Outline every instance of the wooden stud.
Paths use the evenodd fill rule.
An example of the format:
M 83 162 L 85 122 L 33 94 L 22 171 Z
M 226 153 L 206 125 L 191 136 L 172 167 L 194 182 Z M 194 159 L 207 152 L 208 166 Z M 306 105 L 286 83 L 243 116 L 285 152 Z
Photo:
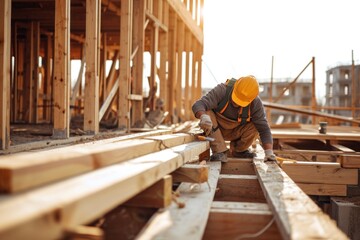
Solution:
M 5 149 L 9 148 L 10 144 L 10 76 L 10 64 L 11 34 L 11 0 L 5 0 L 0 2 L 0 12 L 1 10 L 0 19 L 0 116 L 0 145 L 1 149 Z
M 69 76 L 70 72 L 70 41 L 69 37 L 70 33 L 70 0 L 55 0 L 55 26 L 54 49 L 54 89 L 57 89 L 54 92 L 54 121 L 53 138 L 69 138 L 70 129 L 69 126 L 69 118 L 70 112 L 69 107 L 70 95 L 69 97 L 70 85 L 70 80 Z
M 121 17 L 120 42 L 120 55 L 119 62 L 120 60 L 119 82 L 118 86 L 122 86 L 118 88 L 118 126 L 120 128 L 126 128 L 129 133 L 130 123 L 130 106 L 128 96 L 130 93 L 131 82 L 130 63 L 130 57 L 132 49 L 132 10 L 132 1 L 128 0 L 122 0 L 121 11 Z
M 34 123 L 33 118 L 34 115 L 33 111 L 35 110 L 34 103 L 33 93 L 34 91 L 34 74 L 33 69 L 34 71 L 34 40 L 33 36 L 34 28 L 34 22 L 31 22 L 27 24 L 26 33 L 26 37 L 29 41 L 25 41 L 25 49 L 24 68 L 25 72 L 24 85 L 24 99 L 25 97 L 24 106 L 24 117 L 26 122 L 30 123 Z
M 35 123 L 39 123 L 39 109 L 38 107 L 40 98 L 39 97 L 39 72 L 40 74 L 39 67 L 40 45 L 40 23 L 38 22 L 32 22 L 32 37 L 31 35 L 33 46 L 32 45 L 33 51 L 33 62 L 32 67 L 33 65 L 32 73 L 33 71 L 32 88 L 32 94 L 31 96 L 33 104 L 33 108 L 31 116 L 31 122 Z
M 53 99 L 53 90 L 52 85 L 53 83 L 52 78 L 53 74 L 52 70 L 53 68 L 52 64 L 53 54 L 53 40 L 52 36 L 47 36 L 46 41 L 46 47 L 44 63 L 45 72 L 45 76 L 44 80 L 45 80 L 44 92 L 45 96 L 44 101 L 45 109 L 43 117 L 47 122 L 53 122 L 53 105 L 52 107 Z
M 175 107 L 175 97 L 174 93 L 175 89 L 175 84 L 177 81 L 177 77 L 176 52 L 177 30 L 177 18 L 176 13 L 170 10 L 169 17 L 169 60 L 168 67 L 169 65 L 168 82 L 168 86 L 167 91 L 169 95 L 167 104 L 170 111 L 169 115 L 172 122 L 177 123 L 177 119 L 174 111 Z
M 100 37 L 98 34 L 98 23 L 100 16 L 100 11 L 98 1 L 100 0 L 86 0 L 86 30 L 85 57 L 86 61 L 85 80 L 84 112 L 84 131 L 85 131 L 91 134 L 97 134 L 99 130 L 99 85 L 98 62 L 98 43 Z
M 180 182 L 199 183 L 203 183 L 208 181 L 209 167 L 208 165 L 187 164 L 179 168 L 174 172 L 173 171 L 172 176 L 174 180 L 174 182 Z
M 131 199 L 124 203 L 124 205 L 129 206 L 145 207 L 154 208 L 165 208 L 169 206 L 171 204 L 172 200 L 172 183 L 173 183 L 171 175 L 167 175 L 162 178 L 162 179 L 155 183 L 151 186 Z
M 185 30 L 185 37 L 184 35 L 185 41 L 185 51 L 186 55 L 185 66 L 185 87 L 184 106 L 184 120 L 190 120 L 190 112 L 191 110 L 190 105 L 190 101 L 194 101 L 189 97 L 190 95 L 190 88 L 189 84 L 190 72 L 190 56 L 191 40 L 191 36 L 189 31 L 187 30 Z
M 145 19 L 145 0 L 133 0 L 133 20 L 132 53 L 138 47 L 138 52 L 134 57 L 132 71 L 132 81 L 131 83 L 132 93 L 138 95 L 142 95 L 143 87 L 143 55 L 145 47 L 145 33 L 144 29 Z M 143 101 L 135 101 L 132 103 L 132 107 L 131 126 L 137 121 L 141 121 L 143 117 Z
M 178 37 L 177 40 L 177 75 L 175 92 L 176 96 L 175 95 L 176 105 L 176 117 L 181 121 L 185 120 L 184 119 L 183 108 L 183 86 L 182 82 L 183 78 L 183 56 L 184 46 L 185 42 L 183 37 Z M 178 18 L 177 29 L 177 36 L 184 36 L 185 34 L 185 24 L 179 19 Z

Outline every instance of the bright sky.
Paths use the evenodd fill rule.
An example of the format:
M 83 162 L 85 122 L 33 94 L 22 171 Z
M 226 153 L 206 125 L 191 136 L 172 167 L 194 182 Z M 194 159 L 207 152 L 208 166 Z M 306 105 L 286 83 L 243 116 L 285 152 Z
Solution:
M 360 64 L 360 45 L 359 16 L 360 2 L 355 0 L 221 0 L 205 0 L 204 15 L 204 46 L 202 83 L 203 87 L 212 87 L 228 78 L 251 74 L 260 79 L 270 79 L 272 55 L 274 58 L 273 78 L 295 78 L 315 56 L 317 95 L 322 97 L 326 76 L 325 71 L 331 66 L 336 66 L 342 64 L 351 64 L 351 51 L 354 50 L 354 56 L 355 64 Z M 302 75 L 301 78 L 311 79 L 311 65 Z

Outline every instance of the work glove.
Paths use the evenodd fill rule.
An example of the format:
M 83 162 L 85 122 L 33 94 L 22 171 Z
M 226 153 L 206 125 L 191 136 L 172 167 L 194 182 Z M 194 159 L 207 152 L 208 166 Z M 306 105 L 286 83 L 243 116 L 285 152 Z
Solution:
M 206 114 L 202 114 L 200 117 L 200 121 L 199 125 L 200 127 L 204 132 L 205 136 L 207 136 L 211 134 L 212 130 L 212 126 L 213 126 L 210 116 Z
M 268 161 L 276 161 L 276 155 L 274 154 L 272 149 L 268 149 L 266 150 L 265 151 L 265 159 L 263 160 Z

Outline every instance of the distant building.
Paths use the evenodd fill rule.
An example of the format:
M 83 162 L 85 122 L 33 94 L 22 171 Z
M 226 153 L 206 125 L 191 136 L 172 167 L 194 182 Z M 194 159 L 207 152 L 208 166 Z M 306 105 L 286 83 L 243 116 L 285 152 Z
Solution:
M 325 107 L 335 107 L 326 111 L 329 113 L 338 115 L 351 117 L 352 115 L 351 106 L 352 108 L 352 97 L 355 97 L 355 107 L 360 108 L 360 101 L 359 97 L 360 93 L 360 65 L 354 65 L 354 78 L 355 86 L 354 96 L 352 96 L 352 65 L 343 65 L 341 66 L 337 66 L 327 70 L 326 73 L 326 94 L 325 96 L 326 100 Z M 347 107 L 347 109 L 342 110 L 334 108 L 337 107 Z M 355 117 L 359 118 L 359 112 L 358 110 L 356 115 L 355 113 Z
M 277 101 L 276 100 L 282 93 L 285 88 L 294 80 L 286 77 L 286 79 L 273 79 L 272 102 L 289 106 L 308 108 L 311 104 L 312 88 L 312 79 L 298 79 L 289 89 L 285 91 L 284 95 Z M 286 123 L 290 122 L 309 123 L 311 119 L 311 117 L 305 115 L 301 115 L 290 112 L 271 109 L 271 123 Z M 270 80 L 259 80 L 260 88 L 260 92 L 259 97 L 264 101 L 270 102 Z

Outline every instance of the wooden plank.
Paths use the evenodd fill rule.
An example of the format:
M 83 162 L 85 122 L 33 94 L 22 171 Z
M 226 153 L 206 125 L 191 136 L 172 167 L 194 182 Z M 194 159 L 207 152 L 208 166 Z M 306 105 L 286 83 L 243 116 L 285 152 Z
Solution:
M 69 39 L 70 31 L 70 0 L 55 0 L 55 26 L 54 49 L 54 75 L 53 84 L 55 91 L 53 91 L 54 95 L 54 117 L 54 123 L 53 138 L 69 138 L 70 129 L 69 116 L 70 112 L 69 105 L 70 67 L 70 43 Z
M 286 149 L 287 150 L 274 150 L 275 154 L 279 156 L 281 156 L 285 158 L 289 158 L 300 161 L 304 161 L 323 162 L 339 162 L 339 155 L 343 153 L 340 151 L 333 151 L 313 150 L 302 150 L 298 149 L 294 150 L 290 150 Z
M 358 154 L 344 154 L 340 156 L 341 162 L 341 166 L 344 168 L 356 168 L 356 169 L 360 168 L 360 155 Z
M 111 209 L 126 201 L 147 188 L 178 167 L 184 164 L 202 152 L 209 148 L 209 144 L 205 142 L 193 142 L 137 158 L 130 161 L 118 164 L 104 168 L 63 181 L 27 192 L 10 196 L 0 196 L 0 235 L 2 239 L 26 239 L 29 235 L 34 239 L 59 239 L 63 230 L 88 223 L 100 217 Z M 204 193 L 209 193 L 206 183 L 203 188 Z M 204 202 L 200 201 L 201 205 L 204 206 Z M 208 204 L 210 207 L 210 200 Z
M 199 183 L 203 183 L 208 181 L 209 167 L 208 165 L 207 165 L 185 164 L 187 165 L 182 166 L 172 173 L 172 176 L 174 180 L 174 182 L 178 182 Z
M 115 96 L 118 91 L 119 87 L 119 79 L 118 77 L 112 88 L 110 92 L 103 103 L 99 111 L 99 121 L 101 121 L 105 113 L 110 106 Z
M 185 40 L 183 37 L 185 33 L 185 25 L 178 17 L 177 22 L 177 37 L 178 35 L 177 42 L 177 76 L 175 86 L 175 90 L 176 110 L 176 114 L 179 119 L 184 119 L 183 106 L 183 87 L 182 83 L 183 71 L 183 54 L 185 42 Z
M 281 239 L 281 236 L 276 224 L 273 220 L 273 216 L 267 204 L 263 203 L 254 203 L 222 202 L 213 202 L 203 239 L 270 239 Z M 268 224 L 272 224 L 260 236 L 252 235 L 264 229 Z
M 4 149 L 9 148 L 10 142 L 10 65 L 11 33 L 11 0 L 5 0 L 0 2 L 0 116 L 0 149 Z
M 171 175 L 166 175 L 160 180 L 148 188 L 124 203 L 124 205 L 129 206 L 145 207 L 152 208 L 163 208 L 167 207 L 171 204 L 172 200 L 172 185 L 173 181 Z
M 84 239 L 89 240 L 101 240 L 105 239 L 103 230 L 98 227 L 86 226 L 76 226 L 76 227 L 69 229 L 66 230 L 65 235 L 66 237 L 64 238 L 71 240 L 80 240 Z
M 168 102 L 165 104 L 167 105 L 169 110 L 170 110 L 169 114 L 169 118 L 174 122 L 172 123 L 177 123 L 177 119 L 175 115 L 174 108 L 175 110 L 175 93 L 174 95 L 176 80 L 177 82 L 177 76 L 176 53 L 177 31 L 177 18 L 176 14 L 172 11 L 170 11 L 169 16 L 169 34 L 168 38 L 169 42 L 168 50 L 168 57 L 169 61 L 168 66 L 169 70 L 168 71 L 168 86 L 167 90 L 168 96 Z
M 227 175 L 221 174 L 218 181 L 217 192 L 216 190 L 215 199 L 216 201 L 249 202 L 267 202 L 262 191 L 260 185 L 256 176 L 254 175 Z
M 171 147 L 190 142 L 192 138 L 182 135 L 163 136 L 163 139 L 160 135 L 157 140 L 143 139 L 121 141 L 110 143 L 106 141 L 95 144 L 91 144 L 75 146 L 45 151 L 7 156 L 0 157 L 0 191 L 5 192 L 16 192 L 27 189 L 57 180 L 62 179 L 116 163 Z
M 228 158 L 228 162 L 222 164 L 221 174 L 229 174 L 248 175 L 256 175 L 252 159 L 246 159 L 232 158 Z
M 288 176 L 294 181 L 298 183 L 313 183 L 336 184 L 357 184 L 358 180 L 358 173 L 356 169 L 349 169 L 341 168 L 340 163 L 315 162 L 303 162 L 297 161 L 296 163 L 290 162 L 284 162 L 281 166 Z
M 341 184 L 330 184 L 302 183 L 297 183 L 298 187 L 300 187 L 305 193 L 309 195 L 328 196 L 346 196 L 347 194 L 347 185 Z
M 340 151 L 347 153 L 353 153 L 356 151 L 340 144 L 331 143 L 331 145 L 335 150 Z
M 140 240 L 151 239 L 202 239 L 211 206 L 212 200 L 214 195 L 221 166 L 221 162 L 209 162 L 210 167 L 209 182 L 200 184 L 194 189 L 190 183 L 182 183 L 177 190 L 180 195 L 179 197 L 180 201 L 184 203 L 184 207 L 180 208 L 174 203 L 167 208 L 161 209 L 152 217 L 144 228 L 136 238 Z
M 283 130 L 285 129 L 272 129 L 273 138 L 276 139 L 297 139 L 297 140 L 301 139 L 305 139 L 326 140 L 346 140 L 357 141 L 359 140 L 360 134 L 355 132 L 329 132 L 328 130 L 327 134 L 321 134 L 316 132 L 308 131 L 302 131 L 291 129 Z
M 98 31 L 98 23 L 100 16 L 100 12 L 98 0 L 86 0 L 86 31 L 85 54 L 86 63 L 85 76 L 85 84 L 84 107 L 84 131 L 90 134 L 97 134 L 99 130 L 99 83 L 98 60 L 98 48 L 100 37 L 97 33 Z
M 257 156 L 254 161 L 258 178 L 268 203 L 275 217 L 275 220 L 279 229 L 283 239 L 348 239 L 343 232 L 337 228 L 336 224 L 327 214 L 323 213 L 319 207 L 301 190 L 279 166 L 274 162 L 263 162 L 264 156 L 264 152 L 258 144 L 257 149 Z

